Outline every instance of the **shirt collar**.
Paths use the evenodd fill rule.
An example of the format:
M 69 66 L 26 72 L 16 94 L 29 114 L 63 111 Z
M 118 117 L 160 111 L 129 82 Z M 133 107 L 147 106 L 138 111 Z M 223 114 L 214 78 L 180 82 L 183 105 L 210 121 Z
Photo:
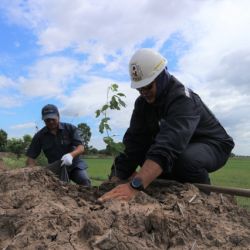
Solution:
M 64 129 L 64 125 L 63 127 L 62 123 L 59 122 L 58 130 L 59 128 L 59 130 L 63 130 Z M 49 133 L 50 132 L 48 128 L 45 126 L 43 132 L 45 133 Z

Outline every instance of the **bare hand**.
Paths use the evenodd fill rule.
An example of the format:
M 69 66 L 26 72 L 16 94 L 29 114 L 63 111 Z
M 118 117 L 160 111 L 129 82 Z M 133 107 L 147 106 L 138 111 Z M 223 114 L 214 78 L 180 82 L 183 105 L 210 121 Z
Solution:
M 129 183 L 124 183 L 126 184 L 121 184 L 114 188 L 110 191 L 106 193 L 98 199 L 98 201 L 103 202 L 114 199 L 128 201 L 134 197 L 139 191 L 136 190 L 131 187 Z

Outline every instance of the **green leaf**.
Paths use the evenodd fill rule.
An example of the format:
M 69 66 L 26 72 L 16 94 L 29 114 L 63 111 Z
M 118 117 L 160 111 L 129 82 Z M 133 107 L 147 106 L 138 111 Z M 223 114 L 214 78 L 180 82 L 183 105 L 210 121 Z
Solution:
M 101 110 L 102 112 L 108 109 L 110 107 L 106 104 L 104 105 L 103 106 Z
M 117 109 L 118 105 L 118 103 L 115 97 L 116 96 L 112 96 L 110 103 L 110 108 L 113 109 Z
M 119 98 L 118 97 L 118 102 L 119 102 L 121 106 L 126 107 L 126 105 L 124 101 Z
M 111 86 L 111 90 L 114 92 L 116 92 L 118 88 L 118 85 L 116 84 L 112 84 Z
M 110 130 L 111 132 L 111 130 L 110 126 L 106 123 L 105 125 L 104 123 L 104 126 L 106 130 Z
M 104 123 L 102 121 L 99 125 L 99 131 L 102 135 L 104 131 Z
M 96 110 L 95 112 L 96 114 L 96 118 L 100 116 L 101 111 L 100 110 Z
M 126 97 L 125 94 L 121 93 L 117 93 L 117 95 L 122 97 Z
M 115 147 L 114 147 L 116 151 L 120 153 L 124 153 L 125 147 L 126 146 L 122 143 L 115 143 Z
M 112 145 L 110 144 L 114 143 L 112 138 L 108 136 L 109 137 L 104 137 L 103 140 L 107 145 Z
M 104 118 L 101 120 L 101 123 L 106 123 L 111 119 L 108 117 Z

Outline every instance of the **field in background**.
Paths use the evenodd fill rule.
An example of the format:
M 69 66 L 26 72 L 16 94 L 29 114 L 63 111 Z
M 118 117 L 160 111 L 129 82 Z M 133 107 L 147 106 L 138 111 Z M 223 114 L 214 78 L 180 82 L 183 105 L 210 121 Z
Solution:
M 250 189 L 250 157 L 236 157 L 234 158 L 230 158 L 226 165 L 221 169 L 215 172 L 210 175 L 213 186 L 214 185 L 229 187 L 236 187 Z M 110 168 L 113 160 L 110 158 L 87 158 L 85 160 L 89 166 L 88 171 L 89 176 L 92 178 L 92 185 L 99 185 L 101 182 L 101 180 L 107 180 L 110 172 Z M 5 165 L 12 169 L 26 166 L 25 165 L 25 157 L 18 158 L 11 156 L 13 157 L 1 157 Z M 239 205 L 246 208 L 250 210 L 250 198 L 237 197 L 237 201 Z
M 221 169 L 211 174 L 211 180 L 213 185 L 223 186 L 228 187 L 237 187 L 241 188 L 250 189 L 250 157 L 236 157 L 234 158 L 230 158 L 226 165 Z M 237 201 L 240 206 L 247 208 L 250 210 L 250 198 L 238 197 L 237 196 Z

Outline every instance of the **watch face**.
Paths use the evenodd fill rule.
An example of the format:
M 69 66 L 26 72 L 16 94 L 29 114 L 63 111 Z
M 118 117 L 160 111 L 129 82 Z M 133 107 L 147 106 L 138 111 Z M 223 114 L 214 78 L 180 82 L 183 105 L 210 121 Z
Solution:
M 131 187 L 138 190 L 143 190 L 144 188 L 143 187 L 142 180 L 140 178 L 136 178 L 135 176 L 131 182 Z
M 135 188 L 139 188 L 142 184 L 141 179 L 137 178 L 135 178 L 132 180 L 132 184 Z

